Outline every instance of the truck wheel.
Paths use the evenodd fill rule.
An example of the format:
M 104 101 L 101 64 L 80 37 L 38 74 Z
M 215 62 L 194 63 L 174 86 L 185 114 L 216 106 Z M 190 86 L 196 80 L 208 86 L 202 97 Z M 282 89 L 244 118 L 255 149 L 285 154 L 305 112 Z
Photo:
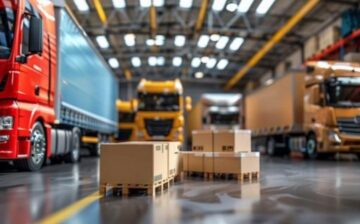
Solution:
M 306 156 L 311 159 L 316 159 L 318 155 L 317 152 L 317 143 L 316 136 L 313 134 L 309 134 L 307 138 L 306 145 Z
M 64 161 L 67 163 L 76 163 L 80 161 L 80 130 L 76 128 L 74 130 L 73 128 L 72 134 L 71 151 L 65 156 Z
M 276 154 L 276 150 L 275 145 L 276 143 L 274 138 L 272 137 L 268 139 L 267 142 L 267 146 L 266 151 L 268 155 L 273 156 Z
M 46 143 L 47 143 L 44 129 L 41 123 L 40 122 L 36 122 L 33 127 L 30 140 L 31 142 L 30 157 L 26 159 L 18 160 L 14 161 L 15 166 L 20 170 L 29 171 L 36 171 L 40 169 L 44 163 L 44 162 L 46 158 L 45 151 L 46 153 Z
M 98 144 L 94 144 L 89 147 L 89 151 L 91 156 L 95 157 L 99 157 L 100 155 L 100 143 Z

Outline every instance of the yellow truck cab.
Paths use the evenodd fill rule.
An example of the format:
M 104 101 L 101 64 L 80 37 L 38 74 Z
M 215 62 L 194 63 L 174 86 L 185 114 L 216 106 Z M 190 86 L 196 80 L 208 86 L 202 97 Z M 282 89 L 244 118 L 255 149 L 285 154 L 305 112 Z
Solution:
M 139 84 L 137 90 L 139 104 L 136 119 L 136 123 L 139 129 L 139 133 L 143 138 L 145 140 L 157 140 L 180 141 L 182 142 L 184 137 L 184 110 L 191 111 L 191 98 L 187 97 L 183 98 L 183 88 L 179 79 L 168 81 L 150 81 L 142 79 Z
M 136 114 L 137 110 L 137 100 L 133 99 L 134 100 L 128 101 L 117 100 L 116 104 L 118 113 L 118 140 L 121 141 L 132 141 L 136 140 L 137 136 L 137 127 L 135 121 Z

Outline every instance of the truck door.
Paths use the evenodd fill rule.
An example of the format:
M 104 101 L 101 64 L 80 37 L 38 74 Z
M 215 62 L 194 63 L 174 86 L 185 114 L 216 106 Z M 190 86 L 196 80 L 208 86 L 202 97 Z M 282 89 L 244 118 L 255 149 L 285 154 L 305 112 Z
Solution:
M 41 104 L 48 104 L 49 77 L 49 54 L 48 43 L 46 40 L 42 40 L 44 45 L 42 54 L 32 54 L 27 57 L 27 62 L 20 67 L 19 94 L 23 94 L 21 98 L 25 98 L 27 102 L 28 101 Z M 25 8 L 25 12 L 22 23 L 22 37 L 21 54 L 26 56 L 29 52 L 29 44 L 30 16 L 26 15 L 26 13 L 34 15 L 39 18 L 42 19 L 35 7 L 28 1 L 26 1 Z M 44 37 L 46 35 L 44 31 L 46 29 L 43 25 L 43 31 Z

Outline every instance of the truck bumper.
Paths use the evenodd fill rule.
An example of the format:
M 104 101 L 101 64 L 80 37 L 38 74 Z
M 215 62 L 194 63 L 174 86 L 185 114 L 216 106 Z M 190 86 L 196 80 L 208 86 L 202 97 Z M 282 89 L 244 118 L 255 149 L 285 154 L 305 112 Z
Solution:
M 339 136 L 341 140 L 341 144 L 335 144 L 330 146 L 329 149 L 330 151 L 339 152 L 360 152 L 360 136 L 351 135 L 339 134 Z

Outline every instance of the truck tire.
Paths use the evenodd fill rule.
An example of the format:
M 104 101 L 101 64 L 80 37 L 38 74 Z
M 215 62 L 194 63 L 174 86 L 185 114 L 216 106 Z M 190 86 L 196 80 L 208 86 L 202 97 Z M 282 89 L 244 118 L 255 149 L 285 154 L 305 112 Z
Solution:
M 267 154 L 271 156 L 275 156 L 276 154 L 276 143 L 274 138 L 272 137 L 268 138 L 268 139 L 266 143 L 266 150 Z
M 74 128 L 72 132 L 71 149 L 69 153 L 65 156 L 64 161 L 67 163 L 76 163 L 80 161 L 80 148 L 81 150 L 80 143 L 80 131 L 78 128 Z
M 30 157 L 26 159 L 23 159 L 14 161 L 14 163 L 17 169 L 25 171 L 36 171 L 40 169 L 43 165 L 46 159 L 46 144 L 47 142 L 45 132 L 43 127 L 41 123 L 40 122 L 36 122 L 33 127 L 32 130 L 30 139 L 31 143 L 30 153 Z
M 307 136 L 306 145 L 306 157 L 312 159 L 316 159 L 318 157 L 317 148 L 317 142 L 315 134 L 311 133 Z
M 89 147 L 89 151 L 91 156 L 94 157 L 99 157 L 100 155 L 100 143 L 98 144 L 93 144 L 90 146 Z

